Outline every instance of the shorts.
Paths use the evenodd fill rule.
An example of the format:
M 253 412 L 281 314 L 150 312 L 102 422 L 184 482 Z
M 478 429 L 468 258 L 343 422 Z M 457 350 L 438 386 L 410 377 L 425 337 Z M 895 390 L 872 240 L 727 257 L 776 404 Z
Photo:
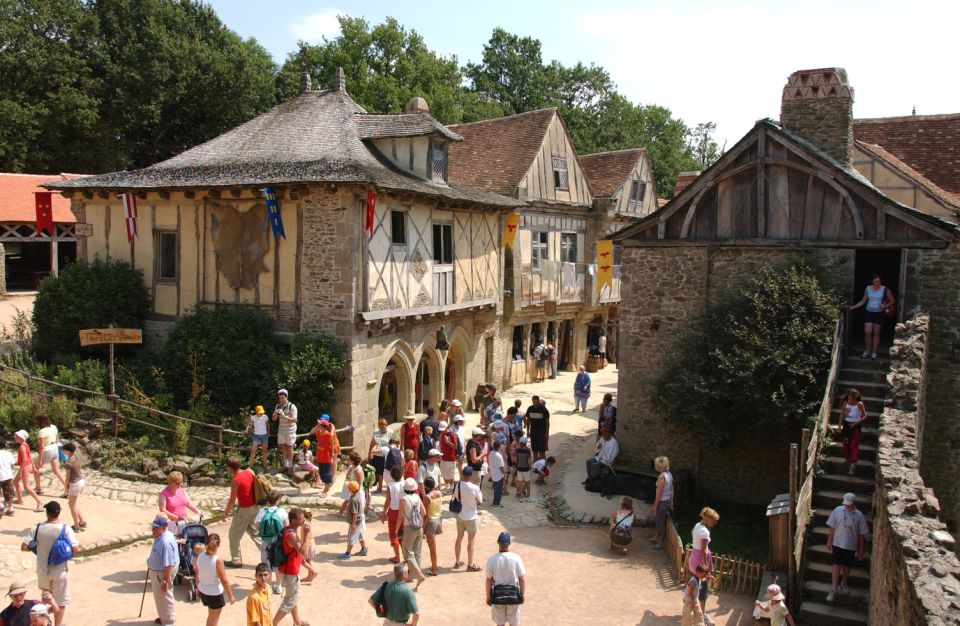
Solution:
M 491 605 L 491 616 L 495 624 L 508 624 L 512 626 L 517 626 L 519 623 L 521 605 Z
M 278 431 L 277 440 L 279 445 L 288 445 L 292 446 L 295 444 L 296 436 L 296 429 L 295 428 L 291 429 L 282 429 Z
M 309 472 L 313 472 L 318 471 L 318 467 L 312 463 L 305 462 L 298 465 L 299 470 Z
M 216 595 L 208 595 L 201 592 L 199 594 L 202 605 L 210 609 L 222 609 L 226 605 L 225 594 L 221 593 Z
M 544 468 L 544 469 L 540 471 L 536 470 L 533 470 L 533 473 L 538 475 L 539 476 L 543 476 L 544 478 L 550 475 L 550 471 L 549 468 Z
M 476 534 L 478 527 L 476 519 L 468 520 L 463 520 L 458 516 L 456 519 L 456 523 L 458 534 L 463 530 L 469 534 Z
M 13 501 L 15 497 L 15 491 L 13 483 L 13 479 L 10 479 L 0 482 L 0 489 L 2 489 L 2 493 L 4 502 L 9 503 Z
M 536 362 L 536 367 L 539 369 L 544 369 L 546 366 L 546 360 L 544 359 L 538 359 Z
M 428 520 L 424 533 L 426 537 L 433 537 L 442 533 L 442 517 L 437 519 L 432 519 Z
M 320 476 L 322 482 L 326 485 L 332 484 L 334 479 L 333 464 L 331 463 L 318 463 L 318 468 Z
M 79 497 L 82 493 L 85 486 L 85 480 L 82 478 L 75 482 L 69 483 L 67 491 L 67 495 L 70 497 Z
M 51 462 L 59 459 L 59 446 L 54 446 L 52 447 L 47 447 L 42 451 L 40 461 L 41 466 Z
M 57 566 L 50 566 L 46 576 L 38 576 L 38 588 L 42 591 L 49 591 L 60 607 L 67 605 L 71 602 L 67 564 L 65 563 Z
M 832 564 L 848 567 L 854 565 L 856 552 L 853 550 L 848 550 L 834 545 L 832 551 Z
M 865 313 L 865 323 L 872 324 L 882 324 L 885 320 L 886 314 L 882 311 L 877 311 L 877 312 L 866 310 Z
M 269 440 L 269 434 L 261 434 L 263 435 L 253 434 L 252 437 L 252 445 L 256 446 L 257 445 L 267 445 Z
M 708 580 L 704 580 L 700 586 L 700 589 L 698 597 L 700 603 L 705 603 L 708 597 L 710 589 L 710 585 Z
M 440 474 L 444 481 L 451 481 L 455 480 L 456 474 L 456 461 L 440 461 Z
M 518 471 L 516 475 L 518 482 L 530 482 L 531 478 L 531 473 L 528 469 L 528 471 Z
M 542 453 L 546 452 L 546 432 L 535 432 L 530 434 L 531 451 Z
M 376 475 L 379 476 L 384 473 L 385 463 L 385 457 L 381 455 L 375 455 L 370 457 L 370 461 L 374 467 Z
M 365 540 L 365 521 L 362 521 L 354 526 L 353 532 L 348 534 L 348 545 L 356 545 Z
M 283 589 L 283 597 L 278 609 L 288 614 L 298 605 L 300 596 L 300 586 L 299 575 L 283 574 L 283 572 L 280 576 Z

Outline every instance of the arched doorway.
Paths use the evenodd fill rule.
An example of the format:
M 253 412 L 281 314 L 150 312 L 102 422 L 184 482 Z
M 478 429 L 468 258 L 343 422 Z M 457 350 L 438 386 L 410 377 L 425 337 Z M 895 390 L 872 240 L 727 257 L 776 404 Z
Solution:
M 431 349 L 424 351 L 418 364 L 414 387 L 414 393 L 415 397 L 413 410 L 417 413 L 425 413 L 429 406 L 438 406 L 441 396 L 441 384 L 439 362 L 439 355 Z
M 389 422 L 396 422 L 401 420 L 408 410 L 411 410 L 410 404 L 412 385 L 410 373 L 402 357 L 398 354 L 394 354 L 388 362 L 382 375 L 378 395 L 378 417 L 385 419 Z
M 456 360 L 452 351 L 448 353 L 446 361 L 444 378 L 445 382 L 445 399 L 452 400 L 456 398 Z

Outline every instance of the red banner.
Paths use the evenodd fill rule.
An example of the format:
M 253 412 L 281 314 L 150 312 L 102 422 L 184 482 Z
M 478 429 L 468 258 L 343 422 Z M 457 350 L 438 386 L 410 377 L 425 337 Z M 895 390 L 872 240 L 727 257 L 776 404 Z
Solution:
M 368 236 L 372 238 L 374 223 L 374 219 L 376 195 L 373 191 L 368 191 L 366 209 L 366 229 L 368 233 Z
M 54 225 L 52 211 L 52 192 L 35 192 L 36 204 L 36 230 L 38 235 L 46 231 L 52 236 L 54 235 Z

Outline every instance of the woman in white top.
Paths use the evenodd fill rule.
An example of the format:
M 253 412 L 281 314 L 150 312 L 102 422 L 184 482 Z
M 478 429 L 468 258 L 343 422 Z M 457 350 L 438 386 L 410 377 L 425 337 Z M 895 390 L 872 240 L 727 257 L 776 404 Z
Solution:
M 653 511 L 655 518 L 655 536 L 650 539 L 657 549 L 661 548 L 666 535 L 667 516 L 673 514 L 674 506 L 674 492 L 673 477 L 669 469 L 669 459 L 665 455 L 655 459 L 655 468 L 659 473 L 656 485 L 656 494 L 653 506 Z
M 873 274 L 871 285 L 865 287 L 864 296 L 860 301 L 848 308 L 852 310 L 865 306 L 865 319 L 864 330 L 865 350 L 861 357 L 876 359 L 879 346 L 880 336 L 885 316 L 894 314 L 895 308 L 895 300 L 889 289 L 882 285 L 881 279 L 878 274 Z
M 248 462 L 249 467 L 253 467 L 258 446 L 261 450 L 262 461 L 265 470 L 268 466 L 268 450 L 269 432 L 268 428 L 269 416 L 265 414 L 263 405 L 257 405 L 253 414 L 250 415 L 249 420 L 245 426 L 243 432 L 245 435 L 252 427 L 253 433 Z
M 45 464 L 50 463 L 51 470 L 63 485 L 64 491 L 63 498 L 67 497 L 67 482 L 60 469 L 59 456 L 60 441 L 58 429 L 46 414 L 41 414 L 36 417 L 36 423 L 38 427 L 38 447 L 40 458 L 37 467 L 38 475 Z
M 376 493 L 381 493 L 383 488 L 385 458 L 386 452 L 389 448 L 389 443 L 394 434 L 385 419 L 380 419 L 371 439 L 368 452 L 368 458 L 373 465 L 376 471 L 377 487 Z
M 216 626 L 225 603 L 224 594 L 232 605 L 235 601 L 225 570 L 223 561 L 216 554 L 220 544 L 220 538 L 218 534 L 214 533 L 208 536 L 206 544 L 206 552 L 197 556 L 194 566 L 196 577 L 196 586 L 202 604 L 208 608 L 208 615 L 205 626 Z

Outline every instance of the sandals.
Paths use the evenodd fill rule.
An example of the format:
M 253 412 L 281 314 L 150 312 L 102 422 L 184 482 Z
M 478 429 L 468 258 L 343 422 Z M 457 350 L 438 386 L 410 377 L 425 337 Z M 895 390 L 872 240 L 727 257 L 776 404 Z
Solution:
M 42 505 L 38 505 L 34 510 L 35 513 L 39 513 L 44 512 L 45 509 L 44 508 Z
M 467 567 L 467 571 L 473 572 L 477 572 L 481 571 L 481 567 L 477 565 L 473 564 L 472 564 L 468 566 Z
M 457 561 L 453 567 L 453 569 L 459 569 L 459 568 L 464 566 L 466 564 L 465 563 L 461 561 Z

